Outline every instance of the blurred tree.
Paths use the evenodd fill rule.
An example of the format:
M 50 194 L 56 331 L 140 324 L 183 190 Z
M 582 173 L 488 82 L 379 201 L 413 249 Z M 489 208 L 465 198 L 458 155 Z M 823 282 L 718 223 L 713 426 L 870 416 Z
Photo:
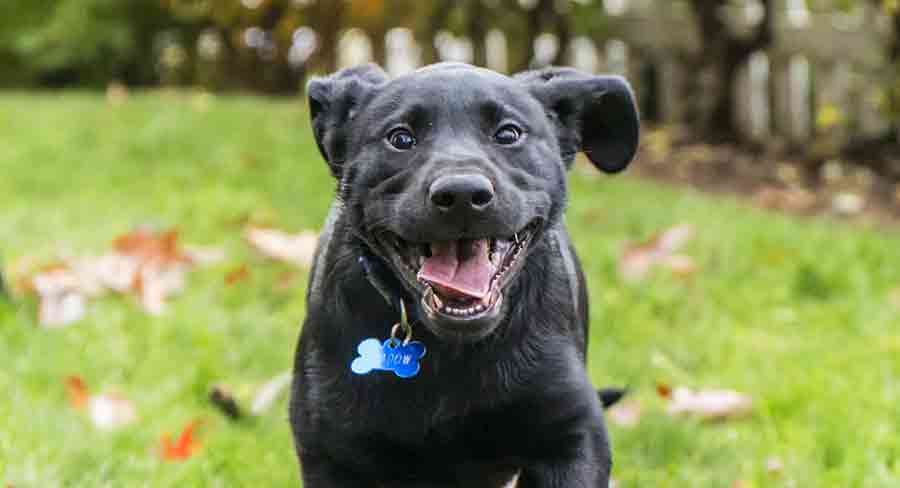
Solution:
M 694 61 L 697 73 L 707 73 L 713 76 L 712 86 L 702 88 L 696 85 L 702 77 L 694 77 L 694 94 L 700 93 L 702 89 L 708 92 L 712 102 L 708 113 L 699 113 L 695 114 L 704 135 L 712 141 L 735 141 L 740 138 L 735 118 L 734 88 L 739 68 L 744 65 L 754 52 L 767 49 L 773 41 L 773 20 L 771 0 L 758 0 L 763 9 L 762 19 L 751 29 L 749 36 L 739 36 L 729 24 L 724 12 L 731 2 L 727 0 L 691 0 L 691 6 L 697 24 L 700 42 L 700 48 Z
M 885 76 L 886 109 L 891 126 L 888 142 L 894 144 L 900 144 L 900 0 L 882 0 L 882 6 L 886 14 L 890 16 L 892 32 L 887 48 L 888 72 Z
M 153 35 L 164 26 L 166 18 L 158 3 L 138 0 L 5 0 L 0 5 L 0 40 L 5 47 L 3 55 L 19 60 L 15 63 L 24 70 L 19 77 L 44 85 L 58 86 L 78 83 L 101 84 L 114 77 L 132 83 L 150 83 L 154 78 L 151 59 Z
M 564 64 L 566 49 L 572 37 L 572 20 L 568 12 L 571 7 L 571 0 L 535 0 L 528 5 L 516 0 L 511 0 L 511 7 L 523 13 L 524 36 L 514 44 L 516 48 L 513 53 L 512 71 L 515 72 L 537 67 L 533 65 L 535 58 L 535 41 L 542 33 L 548 33 L 556 36 L 558 48 L 551 64 Z
M 422 50 L 422 60 L 424 64 L 430 64 L 439 61 L 440 57 L 435 42 L 435 38 L 438 32 L 447 26 L 448 20 L 456 2 L 453 0 L 435 0 L 431 2 L 421 2 L 426 7 L 421 9 L 415 23 L 415 27 L 416 37 Z

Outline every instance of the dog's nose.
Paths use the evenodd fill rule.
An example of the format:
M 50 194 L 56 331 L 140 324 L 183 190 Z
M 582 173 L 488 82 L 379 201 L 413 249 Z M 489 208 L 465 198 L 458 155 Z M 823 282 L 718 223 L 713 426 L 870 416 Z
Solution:
M 440 177 L 433 182 L 429 188 L 429 198 L 432 204 L 440 210 L 445 212 L 453 210 L 468 211 L 472 210 L 481 211 L 489 207 L 494 198 L 494 186 L 488 178 L 479 174 L 454 174 Z

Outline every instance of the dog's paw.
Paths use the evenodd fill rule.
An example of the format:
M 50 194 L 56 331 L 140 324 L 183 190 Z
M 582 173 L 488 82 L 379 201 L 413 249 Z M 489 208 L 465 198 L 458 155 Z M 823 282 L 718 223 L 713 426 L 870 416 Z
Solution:
M 383 369 L 384 359 L 383 347 L 379 340 L 375 339 L 367 339 L 359 344 L 357 350 L 359 357 L 353 360 L 351 366 L 351 370 L 357 374 L 366 374 L 374 370 Z

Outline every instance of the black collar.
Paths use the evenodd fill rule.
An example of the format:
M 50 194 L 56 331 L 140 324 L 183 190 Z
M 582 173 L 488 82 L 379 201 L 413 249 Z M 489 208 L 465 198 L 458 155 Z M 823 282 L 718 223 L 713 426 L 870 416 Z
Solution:
M 400 300 L 405 298 L 405 295 L 403 286 L 382 260 L 366 248 L 358 258 L 358 260 L 368 281 L 378 292 L 392 309 L 396 310 L 399 315 L 401 309 Z M 415 321 L 417 308 L 408 298 L 405 303 L 405 307 L 409 314 L 409 319 Z

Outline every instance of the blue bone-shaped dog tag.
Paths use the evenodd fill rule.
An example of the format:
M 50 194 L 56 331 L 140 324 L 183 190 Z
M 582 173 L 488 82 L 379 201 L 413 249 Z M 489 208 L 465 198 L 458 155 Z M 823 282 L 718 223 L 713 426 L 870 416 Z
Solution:
M 402 341 L 392 338 L 387 339 L 382 343 L 377 339 L 371 338 L 363 341 L 357 346 L 358 357 L 354 359 L 351 365 L 351 370 L 355 373 L 361 375 L 366 374 L 374 370 L 391 371 L 401 378 L 409 378 L 417 375 L 420 369 L 419 360 L 425 356 L 426 350 L 423 343 L 414 341 L 404 345 Z

